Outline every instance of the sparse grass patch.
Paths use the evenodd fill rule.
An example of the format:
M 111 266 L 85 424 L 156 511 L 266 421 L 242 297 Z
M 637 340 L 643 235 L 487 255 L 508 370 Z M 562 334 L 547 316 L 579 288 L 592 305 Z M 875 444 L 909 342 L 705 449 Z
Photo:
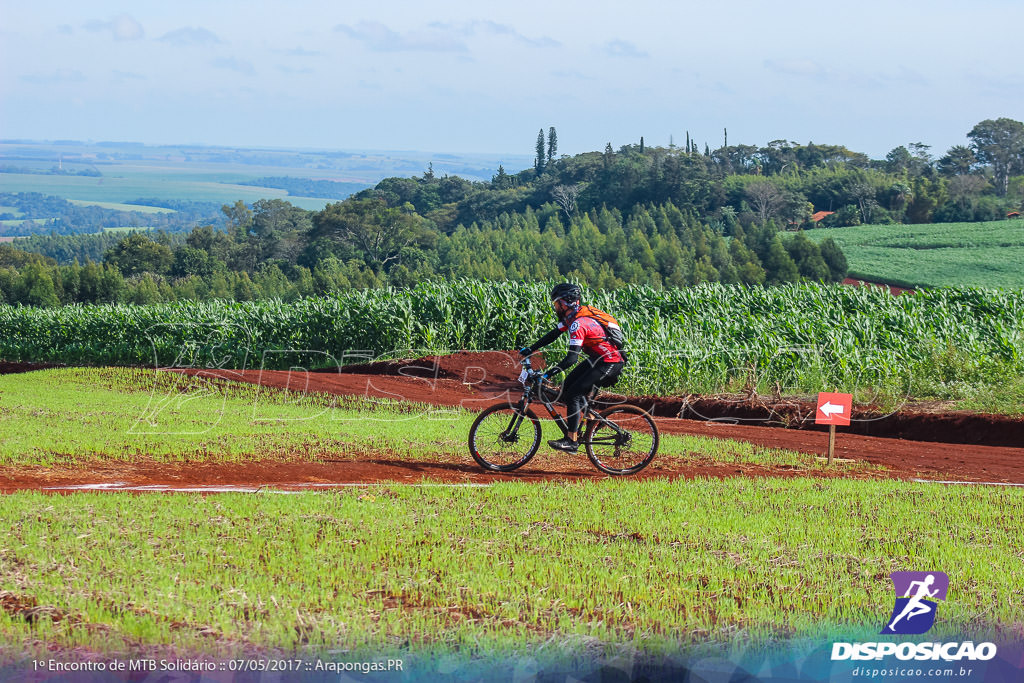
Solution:
M 0 377 L 0 465 L 76 465 L 98 460 L 130 460 L 142 457 L 165 461 L 231 462 L 263 458 L 298 458 L 308 460 L 349 457 L 362 451 L 420 460 L 469 459 L 466 440 L 475 413 L 455 408 L 367 398 L 288 392 L 251 384 L 131 368 L 62 368 Z M 719 439 L 665 435 L 658 457 L 815 467 L 814 456 Z M 561 436 L 553 422 L 544 420 L 544 440 Z

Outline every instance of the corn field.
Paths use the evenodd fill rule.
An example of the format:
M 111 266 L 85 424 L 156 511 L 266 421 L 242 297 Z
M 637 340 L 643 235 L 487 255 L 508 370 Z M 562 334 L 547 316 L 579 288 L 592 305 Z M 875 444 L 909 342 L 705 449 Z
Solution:
M 765 288 L 704 284 L 685 289 L 658 290 L 642 286 L 586 293 L 586 301 L 616 316 L 625 331 L 631 360 L 619 389 L 635 393 L 700 393 L 746 386 L 788 391 L 853 390 L 869 387 L 882 392 L 907 395 L 922 384 L 989 383 L 1024 375 L 1024 291 L 965 289 L 935 289 L 895 297 L 876 289 L 807 284 Z M 293 367 L 325 367 L 376 358 L 413 357 L 452 350 L 511 350 L 535 341 L 555 323 L 546 297 L 551 283 L 525 284 L 504 282 L 458 281 L 422 283 L 414 288 L 350 291 L 289 302 L 180 302 L 147 306 L 117 305 L 75 305 L 58 308 L 0 306 L 0 359 L 73 364 L 287 369 Z M 561 341 L 551 347 L 560 358 Z

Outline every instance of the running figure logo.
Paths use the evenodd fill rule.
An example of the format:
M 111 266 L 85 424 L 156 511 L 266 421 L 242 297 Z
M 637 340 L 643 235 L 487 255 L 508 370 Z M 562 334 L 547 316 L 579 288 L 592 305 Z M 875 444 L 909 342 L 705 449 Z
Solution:
M 899 571 L 890 575 L 894 585 L 896 595 L 894 608 L 889 621 L 881 633 L 886 634 L 899 634 L 908 635 L 925 633 L 933 626 L 936 614 L 937 603 L 931 599 L 945 601 L 947 593 L 949 580 L 947 574 L 937 571 L 931 572 Z

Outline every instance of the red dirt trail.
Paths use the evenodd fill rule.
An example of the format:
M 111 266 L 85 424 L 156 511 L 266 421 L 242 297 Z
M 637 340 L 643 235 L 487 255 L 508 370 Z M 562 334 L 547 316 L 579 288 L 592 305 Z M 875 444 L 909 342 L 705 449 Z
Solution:
M 637 477 L 818 476 L 944 480 L 1024 484 L 1024 419 L 999 416 L 905 410 L 887 416 L 864 409 L 854 410 L 852 427 L 837 429 L 835 457 L 886 468 L 825 471 L 710 461 L 695 455 L 692 459 L 659 457 Z M 64 489 L 92 484 L 112 489 L 145 487 L 149 490 L 189 487 L 205 490 L 230 487 L 297 489 L 386 482 L 420 482 L 476 484 L 505 480 L 528 481 L 590 479 L 603 478 L 582 453 L 571 457 L 544 448 L 525 468 L 503 475 L 484 472 L 468 456 L 454 461 L 409 462 L 385 451 L 314 462 L 292 459 L 228 464 L 201 462 L 172 464 L 148 462 L 90 464 L 87 468 L 0 468 L 0 490 L 33 489 Z M 347 367 L 339 371 L 179 370 L 191 375 L 247 382 L 293 391 L 402 400 L 477 410 L 509 396 L 518 397 L 516 355 L 499 352 L 459 352 L 452 355 Z M 769 402 L 764 396 L 741 399 L 620 397 L 616 399 L 640 405 L 655 414 L 661 432 L 745 441 L 760 446 L 824 455 L 827 449 L 828 432 L 811 424 L 815 405 L 791 401 Z M 788 423 L 797 427 L 768 426 Z M 19 369 L 4 366 L 0 372 Z
M 864 286 L 885 289 L 890 293 L 896 295 L 908 292 L 914 292 L 915 290 L 908 288 L 890 284 L 867 281 L 860 279 L 847 277 L 842 284 L 846 285 L 859 287 Z

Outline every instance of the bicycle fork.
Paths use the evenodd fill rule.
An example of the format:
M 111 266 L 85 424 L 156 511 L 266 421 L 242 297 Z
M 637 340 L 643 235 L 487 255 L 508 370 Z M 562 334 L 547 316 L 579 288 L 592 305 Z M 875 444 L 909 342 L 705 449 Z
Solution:
M 506 443 L 512 443 L 518 440 L 518 430 L 525 416 L 525 410 L 526 406 L 525 402 L 521 402 L 515 406 L 515 410 L 510 420 L 508 427 L 500 434 L 500 438 Z

